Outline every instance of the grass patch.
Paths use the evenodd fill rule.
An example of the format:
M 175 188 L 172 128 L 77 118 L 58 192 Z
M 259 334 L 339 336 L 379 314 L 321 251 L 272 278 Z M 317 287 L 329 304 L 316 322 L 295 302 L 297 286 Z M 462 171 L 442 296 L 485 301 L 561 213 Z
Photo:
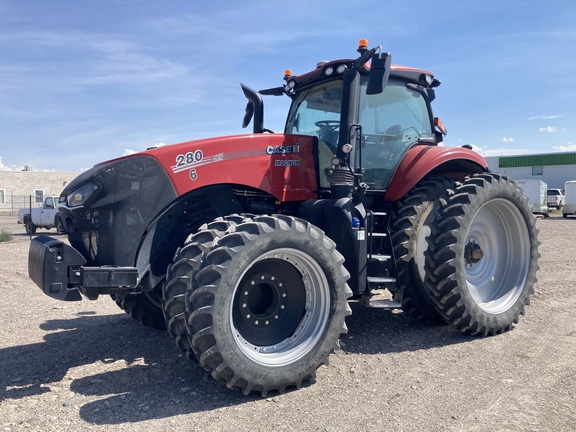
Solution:
M 0 242 L 5 242 L 10 241 L 13 239 L 13 235 L 9 231 L 3 230 L 1 230 L 0 233 Z

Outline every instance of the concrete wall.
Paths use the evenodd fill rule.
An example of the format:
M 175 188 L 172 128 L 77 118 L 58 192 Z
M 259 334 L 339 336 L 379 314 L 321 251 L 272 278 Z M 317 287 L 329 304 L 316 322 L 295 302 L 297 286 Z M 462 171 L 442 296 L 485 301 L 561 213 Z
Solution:
M 35 191 L 43 191 L 43 196 L 55 195 L 59 195 L 65 186 L 81 173 L 67 173 L 47 172 L 25 171 L 0 171 L 0 190 L 3 194 L 0 191 L 0 205 L 6 205 L 11 203 L 13 198 L 21 201 L 22 197 L 32 195 L 34 202 Z M 1 201 L 2 195 L 4 196 L 4 202 Z

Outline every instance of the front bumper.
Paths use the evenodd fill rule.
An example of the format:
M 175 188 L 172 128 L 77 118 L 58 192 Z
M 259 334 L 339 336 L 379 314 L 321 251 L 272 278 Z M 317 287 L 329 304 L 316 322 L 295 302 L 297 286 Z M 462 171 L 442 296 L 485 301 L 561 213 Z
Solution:
M 29 276 L 34 283 L 40 287 L 45 294 L 57 300 L 70 301 L 75 301 L 83 299 L 81 293 L 91 300 L 95 300 L 101 293 L 110 292 L 116 289 L 132 289 L 137 286 L 138 272 L 135 267 L 121 267 L 113 266 L 91 267 L 84 266 L 86 260 L 77 250 L 57 239 L 43 235 L 35 238 L 31 241 L 29 253 L 28 266 Z

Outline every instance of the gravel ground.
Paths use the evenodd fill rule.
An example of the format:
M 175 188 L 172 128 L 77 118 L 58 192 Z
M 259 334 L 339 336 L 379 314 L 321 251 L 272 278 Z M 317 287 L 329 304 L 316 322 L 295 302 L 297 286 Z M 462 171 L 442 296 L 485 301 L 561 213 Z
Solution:
M 0 319 L 0 431 L 76 431 L 80 430 L 151 431 L 295 431 L 421 430 L 474 431 L 576 431 L 576 321 L 571 311 L 576 298 L 574 287 L 576 276 L 576 220 L 555 215 L 539 221 L 541 252 L 539 279 L 532 304 L 513 331 L 484 339 L 461 335 L 447 326 L 420 324 L 399 312 L 365 309 L 353 303 L 353 314 L 348 320 L 349 333 L 342 337 L 342 349 L 330 356 L 330 365 L 319 368 L 317 380 L 294 392 L 262 398 L 228 390 L 180 354 L 167 333 L 141 326 L 117 308 L 110 299 L 64 303 L 45 297 L 27 277 L 28 237 L 21 236 L 0 245 L 0 292 L 3 308 Z

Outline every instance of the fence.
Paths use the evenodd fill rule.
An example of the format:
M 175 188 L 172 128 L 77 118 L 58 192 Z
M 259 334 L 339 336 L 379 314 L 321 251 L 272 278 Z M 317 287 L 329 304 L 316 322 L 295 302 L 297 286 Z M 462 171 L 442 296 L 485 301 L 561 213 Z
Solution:
M 42 206 L 42 202 L 36 202 L 35 196 L 29 195 L 10 195 L 4 197 L 4 202 L 0 202 L 0 232 L 7 232 L 16 236 L 27 236 L 25 228 L 23 224 L 18 224 L 18 211 L 22 208 L 34 208 Z M 53 233 L 56 232 L 54 228 Z

